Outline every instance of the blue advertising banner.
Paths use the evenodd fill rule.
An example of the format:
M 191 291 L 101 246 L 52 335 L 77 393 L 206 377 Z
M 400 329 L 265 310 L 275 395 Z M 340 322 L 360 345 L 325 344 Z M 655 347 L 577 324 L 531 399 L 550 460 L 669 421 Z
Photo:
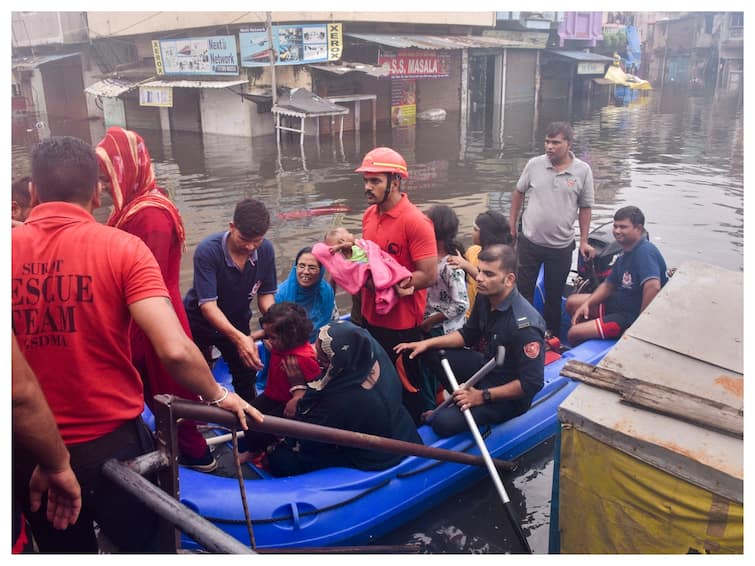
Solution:
M 273 51 L 276 65 L 287 65 L 306 64 L 340 59 L 342 51 L 342 29 L 340 23 L 321 23 L 323 24 L 284 25 L 272 26 Z M 269 44 L 267 30 L 262 26 L 239 32 L 241 67 L 260 67 L 269 65 L 271 48 Z
M 161 75 L 239 75 L 239 68 L 237 57 L 235 36 L 215 36 L 213 37 L 189 38 L 153 41 L 153 50 L 157 72 Z

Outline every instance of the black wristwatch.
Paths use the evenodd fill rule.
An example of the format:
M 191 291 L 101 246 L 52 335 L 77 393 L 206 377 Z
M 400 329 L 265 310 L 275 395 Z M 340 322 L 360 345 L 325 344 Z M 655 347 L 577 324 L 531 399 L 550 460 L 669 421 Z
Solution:
M 490 392 L 488 388 L 484 388 L 482 391 L 483 399 L 485 404 L 488 404 L 492 402 L 492 398 Z

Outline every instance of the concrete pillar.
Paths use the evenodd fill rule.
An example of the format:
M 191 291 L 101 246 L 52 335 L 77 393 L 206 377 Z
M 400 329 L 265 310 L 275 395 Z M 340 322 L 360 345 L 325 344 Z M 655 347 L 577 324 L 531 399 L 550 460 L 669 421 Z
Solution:
M 461 85 L 460 118 L 460 159 L 464 160 L 466 151 L 466 145 L 467 125 L 469 117 L 468 99 L 469 79 L 469 59 L 468 48 L 463 48 L 461 55 L 461 72 L 460 81 Z
M 162 130 L 165 131 L 170 132 L 171 128 L 170 121 L 170 115 L 169 108 L 165 107 L 159 107 L 160 117 L 160 125 Z

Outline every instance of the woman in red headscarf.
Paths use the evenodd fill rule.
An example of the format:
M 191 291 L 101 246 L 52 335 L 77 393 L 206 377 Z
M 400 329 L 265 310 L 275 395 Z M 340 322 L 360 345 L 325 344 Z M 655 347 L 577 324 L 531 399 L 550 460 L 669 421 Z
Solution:
M 114 208 L 106 223 L 140 237 L 153 253 L 159 265 L 175 311 L 187 335 L 191 334 L 179 287 L 180 265 L 185 237 L 184 226 L 178 210 L 161 187 L 157 187 L 151 159 L 143 139 L 137 133 L 118 127 L 110 127 L 96 148 L 100 169 L 100 180 L 112 198 Z M 168 393 L 192 400 L 199 400 L 197 396 L 180 386 L 163 367 L 149 340 L 140 328 L 133 324 L 130 335 L 133 360 L 143 379 L 147 403 L 151 405 L 155 394 Z M 180 462 L 200 471 L 213 471 L 217 464 L 195 422 L 183 420 L 179 425 L 178 443 L 181 454 Z

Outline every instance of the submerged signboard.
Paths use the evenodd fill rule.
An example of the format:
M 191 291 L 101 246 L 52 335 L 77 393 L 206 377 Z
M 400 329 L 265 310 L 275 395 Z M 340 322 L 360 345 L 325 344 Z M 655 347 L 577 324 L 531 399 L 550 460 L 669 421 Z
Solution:
M 235 36 L 215 36 L 213 37 L 188 38 L 165 40 L 156 40 L 152 42 L 156 68 L 158 75 L 239 75 L 239 68 L 237 57 Z
M 342 48 L 342 29 L 340 23 L 321 23 L 323 24 L 289 25 L 272 26 L 272 49 L 269 43 L 267 30 L 263 26 L 239 32 L 241 67 L 260 67 L 269 65 L 271 49 L 274 56 L 276 65 L 288 65 L 305 64 L 337 60 L 341 58 Z

